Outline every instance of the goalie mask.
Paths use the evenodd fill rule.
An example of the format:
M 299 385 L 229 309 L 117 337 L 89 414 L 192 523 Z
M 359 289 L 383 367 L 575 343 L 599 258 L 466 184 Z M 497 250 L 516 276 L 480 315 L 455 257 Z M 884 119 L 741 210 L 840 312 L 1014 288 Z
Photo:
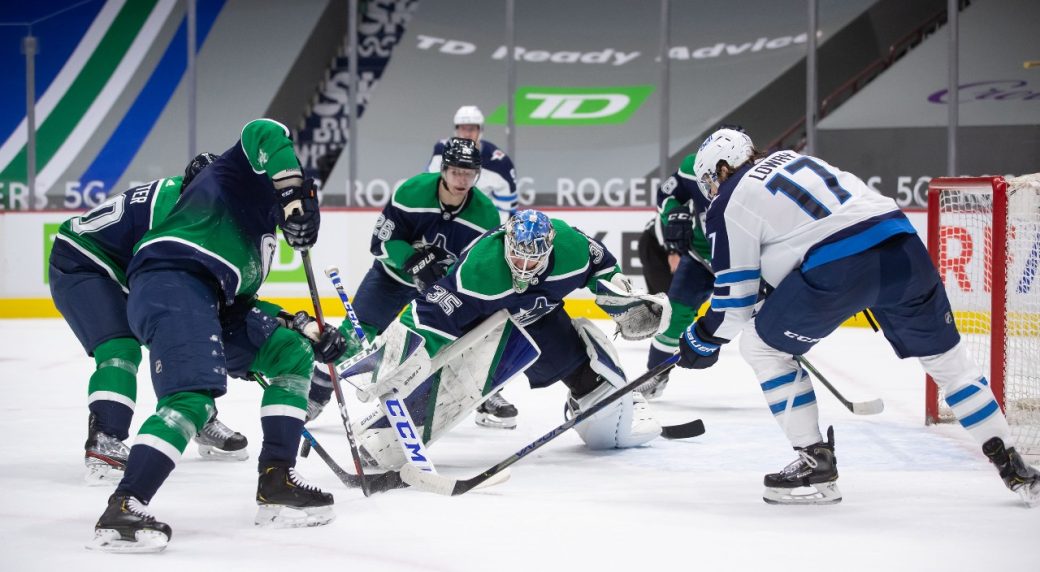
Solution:
M 694 167 L 694 173 L 699 189 L 704 197 L 710 202 L 717 194 L 719 185 L 718 170 L 719 162 L 725 162 L 731 170 L 735 170 L 745 163 L 754 154 L 754 148 L 751 139 L 745 133 L 731 129 L 724 128 L 718 130 L 709 136 L 702 144 L 697 152 Z
M 544 213 L 531 209 L 518 212 L 506 222 L 505 247 L 505 258 L 512 274 L 514 289 L 518 292 L 525 291 L 534 278 L 547 267 L 552 250 L 555 231 L 548 217 Z

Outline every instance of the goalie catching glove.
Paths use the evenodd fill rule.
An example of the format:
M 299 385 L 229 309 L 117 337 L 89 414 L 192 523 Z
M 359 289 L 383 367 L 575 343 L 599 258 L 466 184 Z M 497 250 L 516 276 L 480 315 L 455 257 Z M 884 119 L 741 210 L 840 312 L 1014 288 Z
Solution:
M 417 248 L 415 253 L 405 262 L 404 270 L 412 276 L 416 289 L 421 292 L 448 273 L 448 269 L 454 261 L 454 257 L 447 250 L 435 245 L 424 245 Z
M 661 294 L 652 295 L 634 288 L 627 277 L 619 273 L 613 276 L 610 281 L 598 280 L 596 288 L 596 303 L 617 323 L 617 331 L 625 340 L 643 340 L 655 335 L 663 324 L 667 325 L 670 318 L 671 308 L 665 295 Z
M 316 242 L 320 225 L 320 215 L 317 194 L 313 179 L 304 179 L 301 185 L 292 185 L 276 190 L 281 208 L 279 212 L 279 225 L 288 244 L 296 250 L 302 250 L 310 248 Z
M 315 360 L 324 363 L 333 363 L 345 353 L 347 344 L 345 339 L 339 330 L 327 323 L 321 328 L 316 320 L 304 311 L 300 311 L 293 315 L 283 310 L 278 313 L 278 319 L 282 325 L 299 333 L 311 344 Z

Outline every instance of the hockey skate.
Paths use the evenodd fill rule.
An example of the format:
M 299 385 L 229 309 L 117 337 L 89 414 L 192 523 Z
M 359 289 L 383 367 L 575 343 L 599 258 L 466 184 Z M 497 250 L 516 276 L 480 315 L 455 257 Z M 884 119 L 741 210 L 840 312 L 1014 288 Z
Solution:
M 660 397 L 668 383 L 671 370 L 668 370 L 648 380 L 635 389 L 644 396 L 648 400 L 654 400 Z
M 508 429 L 513 429 L 517 427 L 517 419 L 518 411 L 516 407 L 505 399 L 501 394 L 501 390 L 494 393 L 477 407 L 475 420 L 476 424 L 485 427 Z
M 319 526 L 331 522 L 335 517 L 332 507 L 334 501 L 333 496 L 308 483 L 300 477 L 295 468 L 274 466 L 262 469 L 259 476 L 256 500 L 259 508 L 255 518 L 255 524 L 262 527 L 281 528 L 289 528 Z
M 86 468 L 85 480 L 87 484 L 93 486 L 119 482 L 123 476 L 129 453 L 129 448 L 120 440 L 97 429 L 97 423 L 95 414 L 90 414 L 88 421 L 88 438 L 85 444 L 85 455 L 84 460 Z
M 172 531 L 169 525 L 158 521 L 148 512 L 144 503 L 130 495 L 113 494 L 109 499 L 107 508 L 96 523 L 94 539 L 86 545 L 87 549 L 117 553 L 140 553 L 159 552 L 165 549 L 172 535 Z
M 249 458 L 248 452 L 246 448 L 248 444 L 246 437 L 224 425 L 215 415 L 194 437 L 200 455 L 203 459 L 223 461 L 243 461 Z
M 1040 472 L 1028 465 L 1013 447 L 1005 448 L 1003 441 L 998 437 L 994 437 L 983 444 L 982 448 L 984 453 L 997 468 L 1002 479 L 1008 489 L 1019 494 L 1028 507 L 1035 507 L 1040 505 Z
M 842 497 L 837 485 L 838 474 L 834 447 L 833 426 L 827 429 L 827 441 L 818 443 L 802 448 L 794 448 L 800 457 L 778 473 L 767 474 L 764 479 L 765 490 L 762 499 L 769 504 L 834 504 L 841 501 Z

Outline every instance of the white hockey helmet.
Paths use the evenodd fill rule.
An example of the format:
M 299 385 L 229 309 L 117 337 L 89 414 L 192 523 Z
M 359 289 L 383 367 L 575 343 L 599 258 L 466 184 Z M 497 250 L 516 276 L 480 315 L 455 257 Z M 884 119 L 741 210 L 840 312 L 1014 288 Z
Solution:
M 725 161 L 731 170 L 735 170 L 745 163 L 754 153 L 753 143 L 749 136 L 742 132 L 731 129 L 720 129 L 708 136 L 697 151 L 694 166 L 694 172 L 700 191 L 709 201 L 713 199 L 719 184 L 717 171 L 719 162 Z
M 481 111 L 477 106 L 470 105 L 460 107 L 456 112 L 454 116 L 454 125 L 479 125 L 482 129 L 484 122 L 484 116 Z

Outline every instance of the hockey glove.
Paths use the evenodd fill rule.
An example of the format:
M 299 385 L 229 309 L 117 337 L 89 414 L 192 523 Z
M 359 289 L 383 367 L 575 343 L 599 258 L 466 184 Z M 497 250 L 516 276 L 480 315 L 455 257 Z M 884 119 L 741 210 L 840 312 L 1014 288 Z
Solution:
M 453 260 L 452 256 L 445 249 L 432 245 L 427 245 L 417 249 L 416 253 L 405 262 L 404 268 L 412 277 L 416 289 L 421 292 L 438 280 L 446 275 Z
M 291 186 L 277 191 L 280 204 L 282 208 L 279 225 L 288 244 L 296 250 L 303 250 L 312 247 L 316 242 L 320 225 L 320 215 L 316 188 L 312 179 L 306 179 L 301 186 Z
M 315 360 L 324 363 L 333 363 L 345 353 L 347 347 L 347 343 L 341 332 L 336 328 L 326 323 L 323 328 L 319 328 L 318 322 L 304 311 L 300 311 L 293 315 L 283 311 L 279 315 L 279 319 L 285 323 L 288 327 L 304 336 L 312 346 Z
M 705 334 L 699 326 L 699 322 L 695 322 L 685 331 L 679 344 L 680 354 L 680 359 L 677 364 L 681 367 L 691 369 L 705 369 L 710 367 L 718 361 L 721 344 L 709 340 L 715 339 Z
M 684 253 L 689 250 L 693 235 L 692 214 L 684 210 L 678 210 L 667 215 L 666 223 L 663 229 L 663 236 L 665 249 L 669 253 Z

